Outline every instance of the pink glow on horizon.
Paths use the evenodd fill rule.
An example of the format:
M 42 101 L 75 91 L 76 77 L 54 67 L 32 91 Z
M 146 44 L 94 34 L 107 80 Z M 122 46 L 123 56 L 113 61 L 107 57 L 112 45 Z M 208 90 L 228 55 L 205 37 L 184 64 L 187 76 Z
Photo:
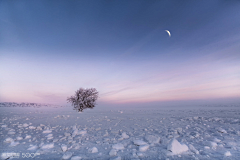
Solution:
M 205 99 L 214 98 L 223 98 L 240 97 L 240 63 L 231 63 L 235 57 L 230 58 L 220 58 L 216 61 L 211 60 L 217 55 L 213 54 L 201 58 L 197 58 L 186 62 L 172 65 L 166 64 L 162 61 L 153 61 L 143 64 L 139 62 L 130 67 L 126 61 L 126 64 L 116 64 L 111 67 L 107 66 L 105 62 L 96 62 L 94 67 L 86 62 L 79 67 L 78 61 L 73 61 L 67 68 L 62 66 L 60 62 L 52 69 L 52 63 L 44 67 L 38 65 L 28 64 L 24 64 L 16 60 L 5 61 L 1 65 L 8 67 L 8 71 L 0 69 L 3 76 L 0 96 L 2 101 L 53 103 L 66 103 L 66 98 L 70 96 L 80 87 L 86 87 L 84 88 L 95 87 L 100 93 L 99 102 L 105 102 L 120 103 L 161 101 L 180 100 Z M 91 72 L 86 72 L 83 67 L 88 67 Z M 47 67 L 51 69 L 46 71 Z M 75 70 L 78 66 L 80 69 Z M 78 75 L 78 72 L 83 73 Z

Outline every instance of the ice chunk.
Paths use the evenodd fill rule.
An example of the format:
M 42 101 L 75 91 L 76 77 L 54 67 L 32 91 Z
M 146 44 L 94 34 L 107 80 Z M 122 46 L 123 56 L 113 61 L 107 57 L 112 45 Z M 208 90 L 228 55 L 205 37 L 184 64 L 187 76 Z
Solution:
M 79 149 L 80 147 L 80 145 L 79 144 L 75 144 L 74 147 L 74 149 Z
M 3 125 L 0 127 L 4 128 L 8 126 L 7 125 Z
M 138 151 L 137 156 L 142 157 L 144 156 L 144 154 L 140 152 L 139 153 Z
M 220 140 L 215 137 L 214 139 L 215 140 L 213 141 L 218 143 L 222 141 Z
M 227 133 L 227 131 L 221 128 L 217 128 L 217 131 L 221 133 Z
M 74 156 L 70 159 L 73 160 L 81 160 L 83 158 L 79 156 Z
M 204 149 L 210 149 L 210 147 L 208 146 L 204 146 Z
M 193 145 L 189 144 L 189 149 L 196 154 L 199 154 L 199 151 L 195 149 L 195 147 Z
M 15 130 L 14 129 L 10 129 L 8 132 L 8 134 L 12 134 L 11 135 L 15 134 Z
M 64 160 L 69 159 L 72 155 L 72 153 L 71 152 L 67 152 L 63 155 L 62 159 Z
M 39 126 L 35 129 L 38 130 L 42 130 L 42 128 L 43 127 Z
M 180 144 L 176 139 L 172 139 L 168 145 L 167 148 L 167 150 L 171 151 L 173 154 L 181 154 L 183 152 L 188 151 L 188 149 L 187 145 L 184 144 Z
M 25 122 L 22 126 L 24 127 L 28 127 L 29 125 L 26 123 Z
M 46 144 L 41 147 L 43 149 L 49 149 L 54 148 L 54 143 L 49 143 L 51 144 Z
M 98 151 L 99 150 L 95 147 L 91 148 L 88 150 L 90 153 L 97 153 Z
M 115 157 L 110 160 L 121 160 L 121 157 L 119 156 L 117 157 Z
M 49 134 L 45 137 L 52 137 L 53 135 L 54 134 Z
M 133 142 L 134 144 L 139 146 L 142 145 L 146 145 L 147 143 L 141 140 L 134 140 Z
M 78 135 L 83 135 L 87 134 L 87 131 L 86 130 L 82 130 L 78 132 Z
M 35 129 L 37 128 L 33 126 L 29 126 L 29 129 Z
M 33 145 L 35 146 L 32 146 L 26 150 L 35 150 L 39 147 L 37 145 Z
M 12 138 L 6 138 L 4 142 L 6 143 L 10 143 L 14 141 Z
M 46 130 L 44 130 L 43 133 L 51 133 L 52 131 L 48 129 Z
M 117 154 L 117 150 L 115 149 L 111 149 L 111 151 L 109 153 L 110 156 L 116 156 Z
M 230 151 L 226 151 L 224 155 L 227 156 L 231 156 L 231 155 Z
M 151 144 L 159 143 L 160 139 L 160 137 L 152 135 L 149 135 L 145 136 L 145 139 Z
M 147 150 L 148 150 L 149 146 L 150 145 L 146 144 L 144 145 L 140 145 L 139 147 L 139 151 L 144 152 Z
M 209 143 L 210 147 L 215 148 L 217 147 L 217 143 L 215 142 L 211 142 Z
M 127 132 L 123 132 L 122 134 L 122 138 L 127 139 L 130 137 L 125 133 Z
M 12 141 L 10 145 L 11 146 L 16 146 L 20 143 L 18 142 Z
M 63 145 L 65 144 L 61 145 L 61 148 L 63 152 L 67 151 L 68 147 L 67 149 L 67 145 Z
M 72 134 L 72 137 L 76 137 L 74 136 L 78 135 L 78 129 L 75 129 Z
M 15 138 L 18 140 L 22 140 L 24 138 L 20 137 Z
M 25 139 L 30 139 L 31 137 L 31 135 L 26 135 Z
M 71 134 L 69 133 L 64 133 L 65 136 L 71 136 Z
M 120 143 L 116 144 L 115 143 L 112 147 L 113 149 L 120 150 L 124 149 L 124 145 Z
M 41 142 L 39 145 L 39 147 L 42 147 L 44 144 L 44 142 Z

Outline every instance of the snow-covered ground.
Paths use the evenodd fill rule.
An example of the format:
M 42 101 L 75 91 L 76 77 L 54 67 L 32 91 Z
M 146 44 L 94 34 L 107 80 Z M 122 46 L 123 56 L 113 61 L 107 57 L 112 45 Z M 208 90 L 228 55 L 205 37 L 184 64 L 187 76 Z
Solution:
M 98 106 L 91 110 L 86 110 L 82 113 L 78 113 L 70 107 L 60 107 L 34 104 L 35 107 L 10 107 L 12 103 L 1 105 L 0 110 L 0 147 L 1 159 L 42 159 L 46 160 L 61 159 L 70 159 L 74 160 L 85 159 L 111 159 L 120 160 L 145 159 L 150 160 L 161 159 L 165 160 L 178 159 L 188 160 L 197 159 L 240 159 L 240 105 L 224 105 L 220 106 L 212 105 L 194 106 L 182 107 L 184 106 L 149 108 L 150 107 L 132 108 L 125 107 L 119 108 L 99 108 Z M 14 156 L 18 158 L 8 158 Z M 13 106 L 20 106 L 15 104 Z

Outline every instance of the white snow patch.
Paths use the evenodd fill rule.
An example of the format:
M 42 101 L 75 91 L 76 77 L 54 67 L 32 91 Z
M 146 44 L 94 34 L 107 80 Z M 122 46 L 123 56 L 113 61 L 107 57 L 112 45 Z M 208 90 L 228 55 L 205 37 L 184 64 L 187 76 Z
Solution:
M 217 147 L 217 143 L 215 142 L 210 142 L 209 145 L 210 143 L 210 147 L 215 148 Z
M 215 140 L 213 141 L 218 143 L 222 141 L 220 140 L 215 137 L 214 139 Z
M 78 135 L 78 129 L 75 129 L 72 134 L 72 137 L 76 137 L 74 136 Z
M 41 147 L 43 149 L 49 149 L 54 148 L 54 143 L 49 143 L 51 144 L 46 144 Z
M 139 146 L 139 151 L 144 152 L 148 150 L 149 149 L 149 145 L 147 144 L 145 145 L 143 145 Z
M 121 157 L 119 156 L 117 157 L 110 160 L 121 160 Z
M 98 151 L 99 150 L 95 147 L 93 147 L 89 149 L 88 152 L 93 153 L 97 153 Z
M 78 135 L 83 135 L 87 134 L 87 131 L 86 130 L 82 130 L 78 132 Z
M 139 146 L 142 145 L 146 145 L 147 143 L 141 140 L 134 140 L 133 142 L 134 144 Z
M 28 127 L 29 125 L 26 123 L 25 122 L 22 126 L 24 127 Z
M 139 152 L 138 151 L 137 156 L 142 157 L 145 155 L 141 152 Z
M 39 147 L 36 145 L 30 147 L 26 150 L 35 150 Z
M 34 126 L 29 126 L 29 129 L 36 129 L 36 127 Z
M 12 138 L 6 138 L 4 142 L 6 143 L 10 143 L 14 141 Z
M 67 152 L 63 155 L 62 159 L 64 160 L 69 159 L 72 155 L 72 153 L 71 152 Z
M 120 143 L 116 144 L 115 144 L 111 147 L 114 149 L 119 150 L 123 150 L 124 149 L 124 145 Z
M 39 145 L 39 147 L 42 147 L 44 144 L 44 142 L 41 142 Z
M 180 144 L 176 139 L 172 139 L 168 145 L 167 148 L 167 150 L 171 151 L 173 154 L 181 154 L 183 152 L 188 151 L 188 146 L 184 144 Z
M 217 131 L 221 133 L 227 133 L 227 131 L 221 128 L 217 128 Z
M 67 145 L 63 144 L 62 146 L 61 144 L 61 148 L 63 152 L 67 151 L 68 147 L 67 149 Z
M 226 151 L 224 155 L 227 156 L 231 156 L 231 155 L 230 151 Z
M 10 145 L 10 146 L 14 147 L 12 146 L 16 146 L 20 143 L 18 142 L 12 141 Z
M 152 135 L 147 135 L 146 137 L 145 135 L 145 139 L 151 144 L 154 144 L 159 143 L 160 139 L 160 137 Z
M 210 149 L 210 147 L 208 146 L 204 146 L 204 149 Z
M 68 137 L 66 136 L 71 136 L 71 134 L 69 133 L 64 133 L 65 136 Z
M 123 132 L 121 136 L 122 136 L 123 139 L 128 139 L 130 137 L 125 133 L 127 132 Z
M 23 137 L 18 137 L 16 138 L 18 141 L 23 139 Z
M 35 129 L 38 130 L 42 130 L 42 128 L 43 127 L 39 126 Z
M 117 150 L 115 149 L 111 149 L 111 151 L 109 153 L 110 156 L 116 156 L 117 154 Z
M 196 154 L 199 154 L 199 151 L 196 149 L 195 148 L 193 145 L 189 144 L 189 149 Z
M 31 137 L 31 135 L 26 135 L 25 139 L 30 139 Z
M 70 159 L 73 160 L 81 160 L 83 158 L 79 156 L 74 156 Z
M 46 130 L 44 130 L 43 133 L 51 133 L 52 131 L 48 129 Z
M 45 137 L 52 137 L 53 135 L 54 134 L 49 134 Z

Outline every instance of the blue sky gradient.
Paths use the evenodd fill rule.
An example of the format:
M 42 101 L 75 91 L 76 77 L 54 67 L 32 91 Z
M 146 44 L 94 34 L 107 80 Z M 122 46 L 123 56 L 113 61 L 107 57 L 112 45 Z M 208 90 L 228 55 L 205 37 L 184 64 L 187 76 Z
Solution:
M 47 1 L 43 0 L 31 1 L 20 0 L 22 1 L 0 1 L 0 73 L 1 77 L 0 84 L 0 101 L 55 103 L 65 105 L 67 97 L 72 95 L 79 87 L 89 88 L 94 86 L 100 93 L 99 104 L 119 104 L 160 103 L 164 101 L 169 101 L 223 99 L 240 99 L 240 23 L 239 19 L 240 13 L 240 2 L 236 1 L 158 1 L 144 1 L 140 0 L 124 1 L 96 1 L 92 0 L 72 1 L 63 1 L 59 0 Z M 173 36 L 169 37 L 165 30 L 169 30 Z

